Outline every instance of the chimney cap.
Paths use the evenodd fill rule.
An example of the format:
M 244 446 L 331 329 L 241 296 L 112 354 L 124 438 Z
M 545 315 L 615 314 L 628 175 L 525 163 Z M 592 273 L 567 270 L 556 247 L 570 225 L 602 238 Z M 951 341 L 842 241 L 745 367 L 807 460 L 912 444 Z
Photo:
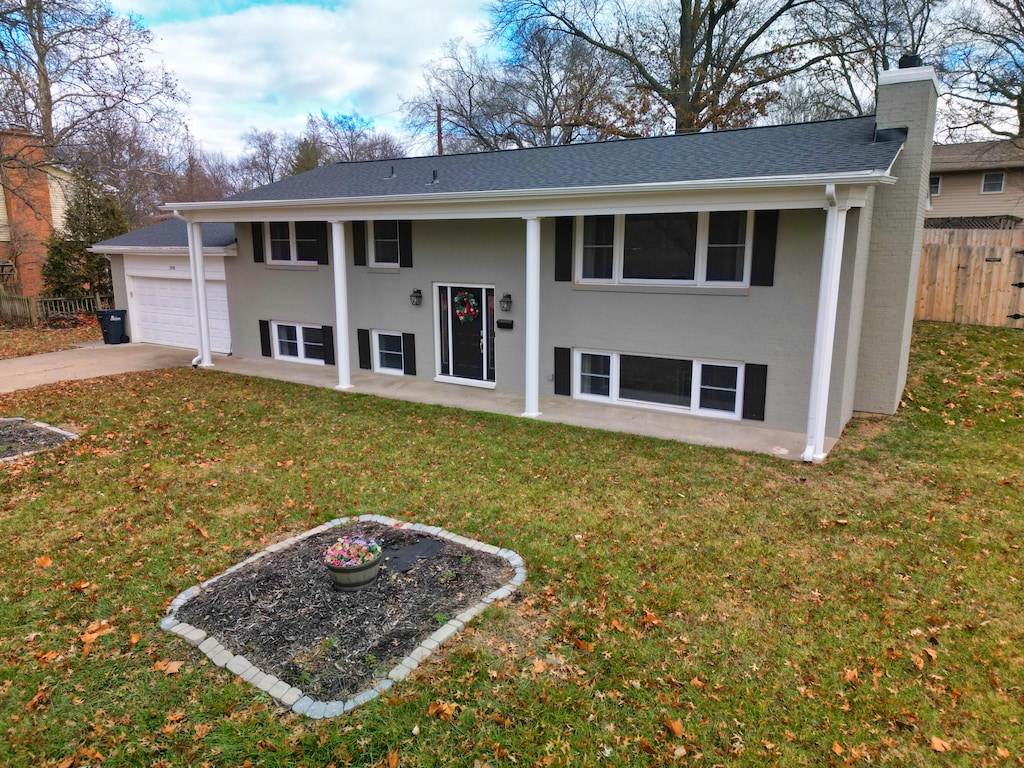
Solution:
M 901 56 L 898 62 L 898 69 L 907 69 L 920 67 L 924 67 L 924 61 L 917 53 L 907 52 Z

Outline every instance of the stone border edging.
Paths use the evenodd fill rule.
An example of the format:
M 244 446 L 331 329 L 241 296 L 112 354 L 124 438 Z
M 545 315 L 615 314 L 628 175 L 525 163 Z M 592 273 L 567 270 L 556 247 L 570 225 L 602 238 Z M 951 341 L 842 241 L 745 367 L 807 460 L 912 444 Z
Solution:
M 64 436 L 69 440 L 78 440 L 80 436 L 76 434 L 42 422 L 28 422 L 28 420 L 22 417 L 0 418 L 0 422 L 12 422 L 16 421 L 29 423 L 38 428 L 57 433 Z M 43 451 L 49 450 L 59 446 L 51 446 L 33 450 L 27 451 L 11 456 L 0 458 L 0 463 L 12 461 L 34 455 Z
M 225 668 L 295 712 L 318 720 L 344 714 L 376 698 L 404 679 L 438 648 L 456 634 L 492 603 L 509 597 L 526 578 L 525 564 L 521 556 L 514 552 L 455 534 L 438 527 L 405 522 L 381 515 L 363 515 L 336 519 L 272 545 L 200 584 L 186 589 L 173 599 L 159 626 L 164 630 L 180 636 L 205 654 L 215 665 Z M 510 582 L 487 595 L 475 606 L 467 609 L 432 633 L 391 670 L 385 678 L 366 690 L 344 701 L 328 701 L 316 700 L 273 675 L 265 673 L 240 655 L 233 654 L 203 630 L 177 620 L 176 615 L 179 609 L 195 596 L 225 576 L 268 555 L 287 548 L 309 537 L 352 522 L 376 522 L 383 525 L 411 530 L 448 540 L 474 550 L 502 557 L 515 571 Z

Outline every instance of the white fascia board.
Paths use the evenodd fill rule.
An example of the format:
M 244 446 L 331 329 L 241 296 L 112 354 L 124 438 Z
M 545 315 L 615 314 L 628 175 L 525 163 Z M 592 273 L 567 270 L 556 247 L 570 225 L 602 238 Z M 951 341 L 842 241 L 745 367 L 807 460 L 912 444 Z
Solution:
M 726 179 L 719 180 L 575 188 L 446 193 L 290 200 L 199 202 L 167 204 L 161 208 L 189 220 L 208 222 L 233 222 L 295 219 L 295 210 L 318 211 L 318 216 L 345 220 L 382 218 L 381 211 L 392 217 L 421 219 L 541 217 L 612 210 L 621 212 L 644 198 L 673 197 L 675 207 L 709 205 L 708 200 L 718 199 L 724 207 L 742 202 L 748 208 L 796 208 L 819 207 L 822 189 L 827 183 L 848 188 L 895 183 L 896 179 L 886 172 L 874 170 L 844 174 L 805 175 L 788 177 Z M 863 205 L 866 192 L 850 194 L 852 206 Z
M 133 255 L 158 257 L 163 256 L 189 256 L 188 246 L 118 246 L 97 248 L 93 246 L 85 249 L 90 252 L 101 255 Z M 236 255 L 237 251 L 236 245 L 225 247 L 203 247 L 203 253 L 207 256 L 217 256 L 226 257 Z

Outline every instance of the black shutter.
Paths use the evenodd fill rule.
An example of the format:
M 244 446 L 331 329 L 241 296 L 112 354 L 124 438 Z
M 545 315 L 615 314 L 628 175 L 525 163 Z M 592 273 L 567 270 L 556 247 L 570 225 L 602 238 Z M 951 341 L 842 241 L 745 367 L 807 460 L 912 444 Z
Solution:
M 573 237 L 575 222 L 574 217 L 557 217 L 555 221 L 555 281 L 572 281 Z
M 372 360 L 370 331 L 367 329 L 357 329 L 357 335 L 359 362 L 360 369 L 372 369 Z
M 758 286 L 772 286 L 774 282 L 774 271 L 779 211 L 775 210 L 755 212 L 751 278 L 751 285 Z
M 761 421 L 765 421 L 766 386 L 767 382 L 767 365 L 747 363 L 745 367 L 744 390 L 742 418 Z
M 336 365 L 336 358 L 334 344 L 334 338 L 333 327 L 324 325 L 322 328 L 322 338 L 324 349 L 324 363 L 327 365 Z
M 413 266 L 412 257 L 412 232 L 411 221 L 406 220 L 398 221 L 399 247 L 399 266 L 403 268 L 410 268 Z
M 253 245 L 253 251 L 254 263 L 265 263 L 265 254 L 263 236 L 263 222 L 253 222 L 251 225 Z
M 269 321 L 264 320 L 260 320 L 259 324 L 262 355 L 268 357 L 272 357 L 273 353 L 271 344 L 270 325 Z
M 316 245 L 317 263 L 320 265 L 329 265 L 328 230 L 328 224 L 325 222 L 314 222 L 316 238 Z
M 405 375 L 415 376 L 416 374 L 415 334 L 410 333 L 402 333 L 403 347 L 403 367 Z
M 557 395 L 572 395 L 571 364 L 571 348 L 554 347 L 554 393 Z
M 352 225 L 354 266 L 367 266 L 366 227 L 364 221 L 353 221 Z

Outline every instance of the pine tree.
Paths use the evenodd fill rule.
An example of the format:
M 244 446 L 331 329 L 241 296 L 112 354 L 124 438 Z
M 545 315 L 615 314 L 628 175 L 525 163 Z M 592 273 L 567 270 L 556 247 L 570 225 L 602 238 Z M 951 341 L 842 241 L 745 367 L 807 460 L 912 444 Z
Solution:
M 96 243 L 129 231 L 128 220 L 112 194 L 106 192 L 93 182 L 84 179 L 78 183 L 67 208 L 63 230 L 53 233 L 47 245 L 48 255 L 42 271 L 47 291 L 51 296 L 72 297 L 95 294 L 110 294 L 112 287 L 108 262 L 102 257 L 86 250 Z

